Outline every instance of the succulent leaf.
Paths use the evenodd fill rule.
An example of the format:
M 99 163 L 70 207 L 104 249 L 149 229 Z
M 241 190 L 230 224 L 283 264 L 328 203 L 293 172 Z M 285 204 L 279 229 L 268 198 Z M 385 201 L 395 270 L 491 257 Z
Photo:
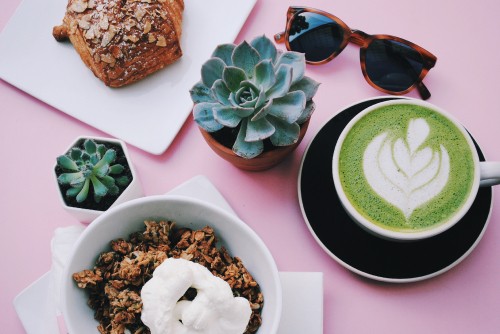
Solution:
M 108 194 L 111 195 L 118 195 L 119 193 L 119 188 L 115 185 L 114 185 L 108 188 Z
M 81 175 L 79 177 L 75 178 L 69 182 L 70 186 L 74 187 L 78 187 L 85 182 L 86 178 L 87 178 L 85 174 L 86 173 L 81 172 Z
M 292 84 L 299 81 L 304 77 L 305 71 L 305 54 L 291 51 L 290 52 L 286 52 L 281 55 L 278 59 L 275 66 L 278 68 L 282 65 L 290 65 L 293 69 Z
M 304 92 L 306 96 L 306 100 L 309 101 L 314 97 L 317 91 L 320 84 L 314 80 L 308 77 L 304 76 L 302 79 L 295 83 L 290 87 L 290 91 L 302 91 Z
M 248 142 L 260 141 L 269 137 L 275 132 L 274 126 L 266 118 L 262 118 L 255 121 L 247 121 L 247 127 L 246 132 L 244 140 Z
M 251 119 L 251 121 L 256 121 L 262 118 L 267 116 L 271 107 L 273 103 L 273 100 L 269 100 L 266 104 L 255 113 Z
M 77 164 L 72 159 L 65 155 L 63 155 L 58 157 L 57 158 L 57 164 L 62 168 L 66 170 L 74 171 L 78 171 L 79 169 Z
M 217 46 L 212 55 L 212 57 L 216 57 L 219 58 L 224 61 L 224 63 L 228 66 L 232 66 L 233 64 L 231 57 L 236 45 L 232 44 L 224 44 Z
M 223 71 L 222 77 L 223 77 L 224 82 L 228 89 L 232 92 L 236 92 L 240 87 L 240 83 L 243 81 L 247 80 L 247 76 L 245 73 L 245 71 L 237 67 L 231 66 L 227 66 Z
M 259 55 L 258 51 L 245 41 L 243 41 L 240 45 L 236 46 L 233 52 L 232 57 L 232 61 L 234 66 L 243 69 L 249 79 L 252 77 L 254 72 L 254 68 L 258 63 L 261 59 L 260 55 Z
M 105 163 L 109 164 L 113 162 L 116 158 L 116 151 L 112 149 L 108 149 L 105 153 L 101 160 L 101 161 L 98 162 L 98 164 L 105 164 Z
M 269 119 L 271 123 L 272 123 L 276 130 L 270 138 L 271 141 L 274 146 L 286 146 L 291 145 L 297 142 L 299 137 L 300 130 L 300 126 L 296 123 L 289 123 L 285 121 L 275 117 L 270 116 Z
M 94 167 L 92 171 L 97 177 L 102 178 L 108 174 L 109 172 L 110 167 L 109 164 L 104 164 L 98 167 L 97 165 L 95 166 Z
M 194 103 L 209 102 L 215 102 L 215 98 L 214 97 L 211 89 L 203 84 L 202 82 L 198 82 L 191 88 L 190 93 L 191 98 Z
M 257 51 L 260 55 L 261 59 L 269 59 L 274 63 L 276 60 L 277 56 L 277 52 L 276 48 L 271 40 L 264 35 L 262 36 L 257 37 L 251 41 L 250 45 L 257 50 Z
M 100 159 L 100 157 L 97 153 L 97 152 L 95 153 L 90 155 L 90 159 L 89 159 L 91 164 L 94 165 L 98 163 Z
M 109 176 L 105 176 L 100 179 L 103 184 L 109 189 L 114 186 L 115 186 L 115 179 L 113 177 Z
M 90 179 L 86 179 L 80 191 L 77 195 L 76 197 L 76 201 L 79 203 L 83 202 L 87 198 L 90 184 Z
M 245 137 L 248 119 L 245 119 L 242 123 L 241 128 L 238 134 L 235 142 L 233 146 L 233 152 L 239 156 L 246 159 L 250 159 L 255 157 L 262 153 L 264 149 L 264 145 L 262 141 L 258 141 L 250 142 L 245 141 Z
M 293 68 L 289 65 L 284 64 L 279 66 L 276 75 L 276 81 L 274 85 L 266 92 L 267 99 L 272 99 L 283 96 L 289 91 L 292 81 L 292 75 Z
M 255 106 L 255 110 L 256 112 L 260 111 L 260 110 L 266 103 L 266 94 L 264 90 L 261 90 L 257 99 Z M 270 101 L 272 101 L 271 99 Z
M 276 77 L 274 71 L 274 67 L 270 59 L 265 59 L 258 64 L 255 68 L 254 79 L 256 86 L 260 87 L 265 91 L 272 87 L 276 82 Z
M 203 102 L 205 103 L 196 104 L 193 109 L 193 117 L 197 124 L 204 129 L 209 132 L 214 132 L 220 130 L 224 126 L 216 122 L 214 118 L 213 112 L 213 108 L 220 105 L 217 103 L 211 103 Z
M 296 121 L 298 125 L 302 124 L 308 120 L 311 116 L 315 109 L 315 105 L 314 101 L 311 100 L 306 103 L 306 106 L 304 110 L 298 120 Z
M 213 108 L 214 115 L 214 119 L 219 123 L 225 126 L 232 128 L 236 127 L 240 122 L 242 118 L 247 117 L 253 112 L 253 108 L 244 108 L 228 106 L 218 106 Z
M 229 101 L 229 97 L 231 93 L 231 92 L 222 79 L 218 79 L 220 80 L 215 81 L 213 85 L 211 90 L 217 101 L 223 105 L 229 106 L 232 103 Z
M 282 97 L 273 100 L 273 104 L 270 108 L 269 113 L 270 114 L 287 122 L 290 123 L 296 122 L 300 116 L 306 105 L 306 101 L 304 92 L 300 91 L 294 91 L 296 92 L 291 92 Z
M 122 176 L 116 179 L 116 183 L 120 186 L 125 186 L 129 184 L 130 180 L 127 176 Z
M 106 195 L 108 190 L 106 186 L 95 176 L 94 175 L 90 177 L 93 187 L 94 195 L 102 197 Z
M 74 173 L 64 173 L 60 175 L 59 174 L 58 181 L 61 184 L 70 184 L 72 181 L 80 179 L 83 177 L 83 173 L 81 172 L 76 172 Z
M 69 188 L 66 192 L 66 196 L 69 197 L 73 197 L 77 196 L 79 192 L 80 192 L 84 185 L 84 183 L 83 182 L 80 186 L 74 187 Z
M 95 142 L 94 141 L 90 139 L 86 139 L 84 142 L 84 147 L 86 152 L 90 155 L 95 154 L 97 150 L 97 146 Z
M 213 108 L 213 112 L 215 121 L 216 121 L 224 126 L 232 128 L 236 127 L 240 122 L 242 118 L 237 114 L 235 112 L 236 107 L 235 107 L 218 106 Z
M 115 164 L 115 165 L 110 166 L 109 173 L 110 174 L 114 175 L 122 173 L 124 170 L 125 169 L 123 165 L 119 164 Z
M 82 150 L 81 150 L 78 148 L 72 148 L 70 152 L 70 156 L 71 160 L 75 161 L 81 159 L 82 155 Z
M 201 74 L 203 84 L 208 87 L 212 87 L 213 83 L 217 80 L 222 78 L 222 74 L 225 67 L 225 63 L 219 58 L 211 58 L 206 62 L 202 65 Z
M 103 144 L 98 144 L 97 147 L 97 155 L 98 153 L 99 157 L 102 157 L 105 153 L 107 149 L 105 145 Z

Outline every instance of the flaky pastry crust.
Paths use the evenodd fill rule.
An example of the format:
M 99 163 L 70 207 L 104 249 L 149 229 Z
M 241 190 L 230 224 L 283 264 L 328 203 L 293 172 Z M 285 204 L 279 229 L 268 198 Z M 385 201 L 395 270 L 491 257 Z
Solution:
M 93 73 L 107 85 L 113 87 L 119 87 L 135 82 L 177 60 L 183 55 L 180 43 L 182 28 L 182 16 L 184 8 L 184 0 L 69 0 L 66 13 L 62 25 L 54 27 L 53 32 L 54 38 L 59 41 L 69 39 L 85 64 L 91 69 Z

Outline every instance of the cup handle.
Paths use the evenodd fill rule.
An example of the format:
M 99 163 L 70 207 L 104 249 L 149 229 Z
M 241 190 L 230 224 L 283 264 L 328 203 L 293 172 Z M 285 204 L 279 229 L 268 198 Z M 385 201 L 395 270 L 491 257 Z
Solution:
M 495 185 L 500 184 L 500 162 L 480 162 L 480 186 L 482 187 Z

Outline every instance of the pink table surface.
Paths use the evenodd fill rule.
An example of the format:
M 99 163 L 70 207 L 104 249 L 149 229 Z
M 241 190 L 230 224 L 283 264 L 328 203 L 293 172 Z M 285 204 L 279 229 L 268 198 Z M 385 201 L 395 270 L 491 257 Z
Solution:
M 206 175 L 228 200 L 234 209 L 264 240 L 275 257 L 280 271 L 320 271 L 324 273 L 324 333 L 500 333 L 500 197 L 495 197 L 490 225 L 476 249 L 460 264 L 442 275 L 422 282 L 406 284 L 386 284 L 365 279 L 351 273 L 328 256 L 317 244 L 309 232 L 300 210 L 297 192 L 297 181 L 301 159 L 307 145 L 323 124 L 342 108 L 359 100 L 382 95 L 366 83 L 360 71 L 357 46 L 348 46 L 338 59 L 326 65 L 307 68 L 307 74 L 322 83 L 316 97 L 317 108 L 304 141 L 290 158 L 274 169 L 258 173 L 240 171 L 216 156 L 204 142 L 190 116 L 169 149 L 160 156 L 154 156 L 130 146 L 130 151 L 146 195 L 162 194 L 199 173 Z M 371 0 L 346 1 L 304 0 L 300 3 L 259 0 L 238 37 L 237 42 L 262 34 L 270 36 L 284 29 L 286 8 L 290 5 L 308 5 L 334 13 L 352 27 L 371 33 L 385 33 L 400 36 L 421 45 L 437 55 L 439 62 L 424 81 L 433 95 L 429 101 L 447 110 L 459 118 L 474 136 L 489 160 L 500 160 L 499 139 L 500 109 L 498 100 L 500 69 L 500 19 L 500 2 L 493 0 L 463 1 L 421 1 Z M 25 287 L 50 269 L 50 243 L 55 227 L 79 224 L 61 208 L 51 170 L 56 158 L 78 134 L 105 135 L 0 80 L 0 155 L 2 231 L 0 238 L 0 253 L 3 259 L 0 280 L 0 332 L 13 334 L 24 332 L 12 304 L 13 298 Z M 6 26 L 21 0 L 3 0 L 0 12 L 0 31 Z

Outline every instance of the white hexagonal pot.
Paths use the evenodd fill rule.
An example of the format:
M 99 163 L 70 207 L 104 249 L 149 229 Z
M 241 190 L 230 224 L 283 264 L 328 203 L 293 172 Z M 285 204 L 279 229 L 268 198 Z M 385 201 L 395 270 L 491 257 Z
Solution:
M 130 158 L 126 144 L 122 141 L 117 139 L 91 136 L 80 136 L 73 142 L 63 154 L 67 153 L 74 147 L 78 147 L 86 139 L 92 139 L 97 142 L 102 143 L 108 143 L 114 145 L 120 146 L 124 154 L 126 162 L 129 168 L 132 179 L 130 183 L 121 192 L 108 209 L 115 206 L 130 200 L 144 196 L 143 195 L 142 188 L 138 178 L 137 174 Z M 65 195 L 57 179 L 58 176 L 56 172 L 57 166 L 57 162 L 53 168 L 55 180 L 61 203 L 64 209 L 82 223 L 89 223 L 91 222 L 100 215 L 107 210 L 90 209 L 72 206 L 65 201 Z

